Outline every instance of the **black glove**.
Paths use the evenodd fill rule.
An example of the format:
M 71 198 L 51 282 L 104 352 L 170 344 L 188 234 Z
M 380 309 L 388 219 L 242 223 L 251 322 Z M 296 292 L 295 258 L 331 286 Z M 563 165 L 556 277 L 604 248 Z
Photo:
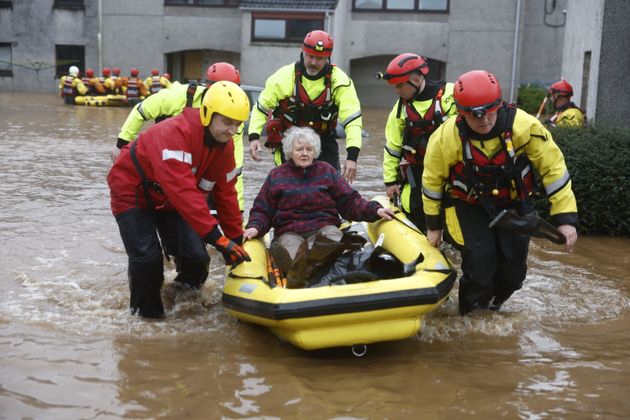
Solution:
M 206 242 L 214 246 L 222 255 L 225 261 L 226 265 L 230 265 L 234 268 L 244 261 L 251 261 L 251 258 L 243 248 L 235 242 L 220 234 L 216 228 L 204 238 Z
M 130 143 L 130 142 L 131 141 L 120 138 L 118 138 L 117 141 L 117 145 L 116 143 L 117 148 L 121 149 L 126 145 Z

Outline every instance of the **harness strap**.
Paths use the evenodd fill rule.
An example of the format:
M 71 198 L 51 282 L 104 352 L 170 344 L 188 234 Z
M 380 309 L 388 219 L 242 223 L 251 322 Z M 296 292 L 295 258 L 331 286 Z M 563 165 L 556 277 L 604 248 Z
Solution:
M 195 82 L 191 82 L 188 86 L 186 93 L 187 100 L 186 103 L 186 107 L 192 107 L 193 102 L 195 93 L 196 93 L 197 86 Z
M 151 210 L 155 209 L 155 206 L 149 192 L 149 188 L 153 188 L 157 191 L 162 191 L 158 183 L 147 178 L 145 173 L 138 160 L 137 155 L 136 149 L 138 141 L 137 139 L 136 141 L 132 142 L 130 149 L 130 155 L 135 168 L 141 178 L 143 190 L 144 197 L 147 205 Z

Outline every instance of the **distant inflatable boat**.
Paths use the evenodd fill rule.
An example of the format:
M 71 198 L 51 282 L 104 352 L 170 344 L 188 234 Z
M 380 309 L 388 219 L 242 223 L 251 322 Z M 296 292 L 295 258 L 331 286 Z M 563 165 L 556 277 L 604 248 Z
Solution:
M 119 95 L 109 94 L 111 95 L 93 96 L 78 96 L 74 97 L 74 104 L 79 105 L 99 107 L 126 107 L 133 106 L 138 103 L 141 102 L 141 98 L 135 98 L 129 99 L 124 95 Z
M 266 264 L 268 251 L 262 240 L 247 241 L 244 245 L 252 260 L 228 270 L 222 300 L 228 314 L 240 320 L 268 327 L 274 334 L 300 348 L 310 350 L 334 347 L 352 347 L 353 351 L 372 343 L 404 339 L 413 336 L 420 330 L 423 317 L 445 302 L 455 282 L 456 272 L 446 257 L 436 248 L 430 245 L 426 238 L 399 210 L 395 220 L 366 223 L 369 241 L 373 244 L 380 239 L 382 248 L 389 252 L 404 264 L 415 266 L 412 273 L 403 277 L 390 279 L 379 279 L 358 283 L 298 289 L 288 289 L 275 284 Z M 387 204 L 386 199 L 381 199 L 382 204 Z

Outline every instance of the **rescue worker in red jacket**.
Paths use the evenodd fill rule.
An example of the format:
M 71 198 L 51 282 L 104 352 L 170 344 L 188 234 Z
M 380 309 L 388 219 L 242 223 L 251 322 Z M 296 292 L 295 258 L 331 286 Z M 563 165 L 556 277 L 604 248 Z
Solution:
M 307 126 L 315 130 L 322 140 L 322 150 L 319 159 L 328 163 L 336 169 L 340 170 L 339 152 L 336 137 L 336 127 L 339 122 L 345 130 L 347 155 L 343 168 L 342 174 L 350 183 L 355 180 L 357 169 L 357 161 L 361 146 L 362 124 L 360 104 L 352 80 L 340 69 L 329 62 L 333 47 L 333 41 L 329 34 L 319 29 L 308 33 L 304 39 L 300 61 L 283 66 L 268 78 L 252 112 L 249 125 L 250 156 L 255 160 L 260 161 L 258 153 L 262 148 L 259 138 L 266 123 L 267 139 L 265 146 L 273 149 L 275 162 L 277 166 L 285 161 L 282 151 L 281 142 L 284 131 L 293 126 Z
M 201 107 L 202 99 L 209 87 L 215 82 L 226 80 L 241 85 L 240 72 L 231 64 L 224 62 L 219 62 L 211 65 L 207 68 L 205 80 L 202 84 L 190 83 L 185 85 L 175 82 L 170 89 L 165 89 L 147 98 L 133 108 L 122 127 L 118 137 L 116 145 L 112 150 L 112 162 L 116 159 L 122 147 L 135 139 L 146 121 L 153 119 L 156 123 L 163 120 L 181 113 L 186 106 L 197 108 Z M 243 128 L 233 136 L 236 165 L 238 173 L 236 188 L 238 193 L 240 210 L 244 211 L 244 191 L 242 171 L 244 158 L 243 153 Z
M 425 58 L 413 53 L 405 53 L 397 56 L 389 64 L 385 73 L 378 73 L 377 77 L 384 79 L 394 88 L 399 97 L 388 117 L 385 130 L 386 143 L 384 148 L 383 177 L 387 195 L 392 198 L 396 195 L 400 197 L 402 210 L 420 229 L 425 230 L 421 183 L 424 157 L 430 135 L 450 116 L 456 114 L 456 108 L 453 99 L 453 84 L 442 80 L 430 81 L 425 78 L 429 71 L 429 67 Z
M 175 256 L 178 274 L 174 282 L 195 289 L 200 288 L 208 276 L 209 258 L 205 244 L 211 244 L 222 254 L 227 264 L 237 265 L 250 258 L 242 248 L 242 221 L 235 188 L 236 174 L 232 137 L 249 115 L 249 101 L 244 91 L 234 83 L 224 81 L 212 84 L 204 98 L 200 109 L 187 107 L 182 114 L 153 126 L 139 136 L 137 140 L 124 147 L 108 175 L 112 211 L 116 219 L 129 261 L 130 308 L 132 313 L 148 318 L 159 318 L 165 316 L 160 291 L 164 279 L 161 242 L 165 248 L 164 253 Z M 217 218 L 210 214 L 206 199 L 208 193 L 213 193 Z
M 533 214 L 532 191 L 534 169 L 539 174 L 550 204 L 550 217 L 565 242 L 565 251 L 571 251 L 577 239 L 576 227 L 578 214 L 569 174 L 561 151 L 539 120 L 510 104 L 503 102 L 500 86 L 494 75 L 486 71 L 476 70 L 461 75 L 455 83 L 454 96 L 459 115 L 444 122 L 431 136 L 425 157 L 422 183 L 428 242 L 439 247 L 444 229 L 445 238 L 460 250 L 462 258 L 461 267 L 463 273 L 459 286 L 459 310 L 462 315 L 478 309 L 497 310 L 517 290 L 521 288 L 527 272 L 527 258 L 530 236 L 518 230 L 519 226 L 495 227 L 491 224 L 504 209 L 513 211 L 520 217 Z
M 584 127 L 585 121 L 584 111 L 569 99 L 573 96 L 573 87 L 564 79 L 563 79 L 552 84 L 548 90 L 550 96 L 556 113 L 545 123 L 552 128 L 556 126 L 561 127 L 580 128 Z

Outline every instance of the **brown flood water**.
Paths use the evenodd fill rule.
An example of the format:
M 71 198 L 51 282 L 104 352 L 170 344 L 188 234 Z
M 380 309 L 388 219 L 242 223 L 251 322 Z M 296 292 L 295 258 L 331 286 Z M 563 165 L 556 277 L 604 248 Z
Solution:
M 527 284 L 499 312 L 458 317 L 455 292 L 444 306 L 426 318 L 421 333 L 409 340 L 371 345 L 363 358 L 353 357 L 347 348 L 307 353 L 280 341 L 266 330 L 229 319 L 220 303 L 223 269 L 214 258 L 210 277 L 200 296 L 180 296 L 169 304 L 168 318 L 162 322 L 148 322 L 129 316 L 125 254 L 110 207 L 105 178 L 110 166 L 108 155 L 129 109 L 68 107 L 53 95 L 0 93 L 0 139 L 3 149 L 0 159 L 0 238 L 0 418 L 270 418 L 381 419 L 526 418 L 609 419 L 630 417 L 630 239 L 581 237 L 573 254 L 563 254 L 557 246 L 537 241 L 531 244 Z M 381 173 L 384 122 L 388 110 L 365 109 L 364 118 L 371 137 L 364 140 L 356 188 L 367 197 L 383 193 Z M 248 207 L 272 163 L 269 155 L 261 165 L 246 159 L 245 178 Z M 167 283 L 175 276 L 169 269 Z

